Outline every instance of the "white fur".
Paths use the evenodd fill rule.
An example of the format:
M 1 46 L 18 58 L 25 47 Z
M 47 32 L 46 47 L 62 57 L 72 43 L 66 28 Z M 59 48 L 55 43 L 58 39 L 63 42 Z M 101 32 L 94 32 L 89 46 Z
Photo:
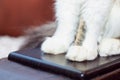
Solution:
M 113 55 L 120 54 L 120 40 L 116 39 L 111 39 L 113 38 L 109 39 L 111 38 L 105 38 L 107 39 L 103 39 L 101 42 L 100 47 L 99 45 L 99 50 L 100 56 L 109 56 Z
M 115 37 L 120 37 L 120 15 L 120 0 L 56 0 L 55 6 L 56 14 L 56 19 L 58 22 L 58 26 L 56 31 L 54 35 L 49 39 L 48 39 L 43 43 L 42 48 L 43 51 L 49 53 L 57 54 L 62 52 L 66 52 L 68 50 L 66 57 L 67 58 L 74 61 L 92 60 L 96 58 L 98 54 L 97 50 L 98 50 L 98 44 L 97 46 L 98 39 L 100 36 L 100 34 L 102 38 L 100 39 L 108 38 L 109 36 L 108 42 L 110 38 L 110 43 L 114 43 L 115 48 L 120 46 L 116 45 L 118 41 L 112 40 L 111 39 Z M 80 17 L 82 17 L 86 24 L 86 31 L 85 38 L 82 45 L 75 47 L 77 46 L 71 46 L 72 41 L 73 42 L 76 31 Z M 106 55 L 106 53 L 104 49 L 102 49 L 107 47 L 102 46 L 104 47 L 100 47 L 99 50 L 101 50 L 103 51 L 100 51 L 100 55 Z M 117 50 L 111 52 L 113 53 L 108 53 L 107 51 L 107 55 L 117 54 L 119 53 L 119 49 Z M 102 44 L 101 46 L 105 44 L 108 44 L 107 41 L 105 43 L 101 42 L 100 44 Z M 112 45 L 109 45 L 110 49 Z M 64 48 L 63 46 L 68 46 Z M 51 45 L 53 44 L 54 46 Z M 110 50 L 109 48 L 108 50 Z
M 58 54 L 66 52 L 69 47 L 68 41 L 61 38 L 49 38 L 49 36 L 43 44 L 42 43 L 42 48 L 41 48 L 44 52 L 52 54 Z M 69 39 L 68 38 L 68 40 L 69 40 Z
M 80 12 L 79 7 L 79 3 L 76 3 L 81 1 L 76 0 L 78 1 L 76 2 L 75 0 L 70 0 L 72 1 L 66 0 L 57 0 L 55 4 L 56 4 L 55 9 L 56 7 L 56 15 L 58 23 L 58 25 L 57 29 L 55 33 L 51 39 L 51 41 L 46 40 L 43 44 L 41 48 L 44 52 L 51 53 L 51 50 L 53 54 L 57 54 L 62 52 L 66 52 L 68 49 L 71 43 L 73 42 L 76 31 L 76 27 L 79 19 L 78 15 L 79 17 L 79 10 Z M 68 46 L 67 47 L 66 49 L 60 48 L 64 46 Z M 52 40 L 53 39 L 54 43 L 53 41 L 50 45 L 50 43 Z M 55 41 L 56 40 L 58 41 Z M 62 44 L 59 44 L 60 43 Z M 55 46 L 52 46 L 53 45 Z M 59 49 L 56 49 L 57 48 Z
M 95 59 L 97 57 L 97 53 L 96 55 L 97 52 L 93 52 L 91 51 L 82 46 L 71 46 L 69 49 L 67 55 L 66 53 L 66 58 L 74 61 L 78 61 L 91 60 Z M 92 54 L 91 56 L 90 51 Z
M 23 45 L 26 38 L 22 36 L 20 37 L 14 38 L 16 37 L 4 36 L 0 36 L 0 60 L 2 58 L 6 58 L 9 54 L 9 53 L 17 50 Z

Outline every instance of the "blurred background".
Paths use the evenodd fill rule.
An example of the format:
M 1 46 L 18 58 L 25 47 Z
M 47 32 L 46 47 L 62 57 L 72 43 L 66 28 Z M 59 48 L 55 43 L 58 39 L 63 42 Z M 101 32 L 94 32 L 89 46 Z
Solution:
M 50 21 L 53 21 L 54 19 L 54 0 L 0 0 L 0 35 L 6 35 L 15 36 L 19 36 L 23 34 L 24 30 L 28 29 L 26 28 L 34 27 L 44 24 Z

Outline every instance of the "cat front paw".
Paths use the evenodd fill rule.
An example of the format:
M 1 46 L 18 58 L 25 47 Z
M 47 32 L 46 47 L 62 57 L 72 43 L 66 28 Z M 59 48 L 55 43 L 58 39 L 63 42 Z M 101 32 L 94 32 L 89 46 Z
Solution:
M 118 39 L 106 38 L 107 39 L 103 39 L 100 44 L 99 47 L 99 55 L 102 56 L 108 56 L 120 54 L 120 40 Z
M 93 60 L 97 57 L 98 53 L 97 54 L 97 49 L 91 50 L 88 49 L 82 46 L 71 46 L 69 49 L 67 55 L 66 53 L 66 58 L 72 61 L 82 61 L 89 60 Z
M 65 40 L 62 38 L 56 38 L 48 37 L 43 43 L 41 47 L 41 50 L 46 53 L 53 54 L 58 54 L 65 53 L 68 49 L 70 43 L 69 43 Z

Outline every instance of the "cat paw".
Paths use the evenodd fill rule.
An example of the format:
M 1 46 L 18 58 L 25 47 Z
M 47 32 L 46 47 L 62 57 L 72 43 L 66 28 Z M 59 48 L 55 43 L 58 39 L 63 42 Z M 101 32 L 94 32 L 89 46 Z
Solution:
M 95 50 L 92 50 L 92 51 L 82 46 L 71 46 L 69 49 L 67 55 L 66 53 L 66 58 L 72 61 L 81 61 L 90 60 L 94 60 L 97 56 L 98 55 L 97 50 L 93 49 Z
M 102 56 L 109 56 L 113 55 L 120 54 L 120 40 L 116 39 L 109 39 L 105 38 L 107 39 L 103 39 L 100 44 L 99 47 L 99 55 Z
M 68 43 L 62 38 L 54 38 L 48 37 L 43 43 L 41 47 L 41 50 L 46 53 L 53 54 L 59 54 L 64 53 L 68 50 L 69 44 L 70 43 Z

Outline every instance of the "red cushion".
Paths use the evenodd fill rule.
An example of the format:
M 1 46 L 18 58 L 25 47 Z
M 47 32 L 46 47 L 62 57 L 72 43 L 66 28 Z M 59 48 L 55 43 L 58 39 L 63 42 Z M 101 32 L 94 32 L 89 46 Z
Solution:
M 54 0 L 11 0 L 13 1 L 9 0 L 0 0 L 0 35 L 6 35 L 4 34 L 15 36 L 21 35 L 25 29 L 30 27 L 33 26 L 40 25 L 46 23 L 48 21 L 54 20 L 53 1 Z

